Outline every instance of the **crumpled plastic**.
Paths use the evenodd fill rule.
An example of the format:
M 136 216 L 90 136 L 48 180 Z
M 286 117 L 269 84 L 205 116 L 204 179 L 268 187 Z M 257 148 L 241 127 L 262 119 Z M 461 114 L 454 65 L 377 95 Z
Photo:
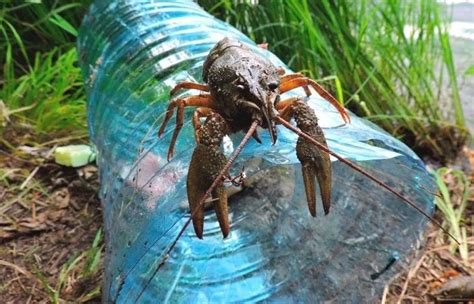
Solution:
M 100 172 L 100 194 L 104 217 L 106 248 L 103 301 L 120 303 L 191 302 L 252 302 L 261 300 L 310 303 L 334 300 L 341 302 L 377 301 L 393 274 L 409 262 L 426 224 L 425 218 L 396 197 L 345 165 L 333 159 L 333 201 L 330 215 L 324 216 L 319 202 L 316 219 L 310 216 L 307 207 L 300 167 L 295 153 L 296 135 L 282 127 L 278 126 L 278 143 L 272 145 L 266 132 L 260 132 L 263 144 L 251 141 L 233 166 L 234 174 L 244 168 L 250 186 L 240 190 L 229 198 L 231 232 L 228 238 L 223 239 L 213 210 L 206 211 L 203 240 L 197 239 L 190 225 L 178 239 L 179 232 L 189 218 L 185 182 L 189 162 L 195 142 L 190 121 L 192 109 L 186 111 L 186 122 L 179 137 L 174 158 L 167 163 L 166 155 L 172 132 L 171 123 L 162 139 L 156 138 L 169 98 L 169 91 L 177 83 L 184 80 L 201 82 L 202 65 L 210 49 L 225 36 L 239 39 L 276 64 L 290 70 L 274 54 L 255 46 L 254 42 L 227 24 L 212 17 L 192 1 L 97 1 L 92 4 L 80 30 L 78 48 L 88 99 L 88 118 L 90 137 L 97 150 L 97 161 Z M 352 115 L 352 123 L 344 125 L 339 115 L 325 100 L 315 94 L 305 100 L 316 112 L 331 150 L 355 162 L 410 199 L 429 214 L 433 209 L 434 182 L 422 162 L 410 149 L 370 122 Z M 244 135 L 232 134 L 225 144 L 225 153 L 230 153 Z M 286 94 L 304 96 L 303 90 L 295 90 Z M 168 254 L 170 246 L 177 244 Z

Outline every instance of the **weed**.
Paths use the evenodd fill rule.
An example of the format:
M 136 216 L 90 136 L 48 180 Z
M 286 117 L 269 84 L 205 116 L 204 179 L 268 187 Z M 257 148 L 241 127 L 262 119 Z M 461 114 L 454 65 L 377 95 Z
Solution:
M 468 67 L 464 73 L 465 75 L 472 76 L 474 75 L 474 65 L 472 65 Z
M 445 221 L 449 227 L 450 232 L 460 241 L 461 245 L 459 245 L 459 253 L 463 261 L 468 265 L 469 261 L 469 255 L 466 229 L 464 226 L 464 215 L 470 195 L 470 191 L 469 187 L 470 183 L 466 175 L 461 170 L 454 170 L 444 167 L 438 169 L 435 173 L 436 180 L 441 196 L 436 197 L 436 205 L 444 215 Z M 448 183 L 456 185 L 460 189 L 456 189 L 460 195 L 453 195 L 448 188 Z M 458 245 L 452 240 L 450 240 L 450 249 L 453 254 L 458 247 Z
M 99 270 L 99 264 L 103 248 L 102 242 L 103 240 L 103 236 L 102 229 L 99 229 L 97 232 L 92 244 L 90 248 L 85 252 L 86 262 L 82 272 L 85 277 L 90 277 L 96 274 Z
M 6 50 L 10 49 L 13 54 L 18 68 L 22 66 L 29 66 L 29 57 L 39 51 L 48 51 L 52 48 L 68 49 L 74 45 L 75 37 L 83 15 L 85 10 L 91 1 L 80 1 L 76 2 L 51 0 L 43 0 L 41 1 L 26 1 L 20 4 L 16 1 L 1 4 L 0 23 L 0 49 L 3 50 L 0 54 L 7 54 Z M 0 62 L 4 64 L 4 58 L 0 58 Z
M 52 303 L 62 303 L 62 298 L 61 297 L 63 293 L 67 293 L 64 289 L 73 290 L 75 284 L 89 281 L 92 277 L 97 276 L 100 270 L 100 262 L 103 249 L 102 240 L 102 230 L 99 228 L 90 248 L 80 254 L 73 254 L 62 266 L 59 275 L 57 278 L 55 286 L 51 286 L 46 277 L 38 267 L 36 267 L 35 275 L 42 285 Z M 76 296 L 74 300 L 77 303 L 83 303 L 100 296 L 100 285 L 93 285 L 88 287 L 85 293 Z
M 11 62 L 7 63 L 4 67 L 4 81 L 3 86 L 0 90 L 0 98 L 4 103 L 4 121 L 13 118 L 22 123 L 32 125 L 38 133 L 43 134 L 53 132 L 65 134 L 74 131 L 85 134 L 86 130 L 85 115 L 85 106 L 86 102 L 80 70 L 76 65 L 76 49 L 71 49 L 62 54 L 57 48 L 45 54 L 37 54 L 29 72 L 15 79 Z
M 250 1 L 224 0 L 217 3 L 207 0 L 200 0 L 200 4 L 218 17 L 232 24 L 259 43 L 268 42 L 270 48 L 295 70 L 304 71 L 313 78 L 322 78 L 332 75 L 341 82 L 333 90 L 342 101 L 339 91 L 343 88 L 343 100 L 357 113 L 366 116 L 394 134 L 398 135 L 418 152 L 442 161 L 455 157 L 449 147 L 455 147 L 454 155 L 464 143 L 467 136 L 447 30 L 445 20 L 441 19 L 438 4 L 433 0 L 410 1 L 369 0 L 355 1 L 340 0 L 334 1 L 327 0 L 315 1 L 287 0 L 259 1 L 257 6 Z M 447 83 L 449 84 L 450 96 L 443 93 Z
M 84 11 L 89 1 L 72 3 L 64 1 L 33 1 L 20 4 L 4 3 L 0 15 L 0 62 L 3 67 L 3 77 L 0 77 L 0 133 L 13 118 L 21 124 L 33 127 L 38 133 L 43 134 L 53 132 L 52 136 L 57 136 L 74 131 L 79 134 L 85 134 L 85 98 L 82 77 L 79 69 L 76 65 L 77 57 L 74 47 L 75 36 Z

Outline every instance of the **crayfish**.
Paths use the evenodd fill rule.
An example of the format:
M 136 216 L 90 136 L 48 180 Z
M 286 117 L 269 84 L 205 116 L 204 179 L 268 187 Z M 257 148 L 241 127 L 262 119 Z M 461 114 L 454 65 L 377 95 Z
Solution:
M 211 196 L 222 233 L 225 238 L 230 233 L 230 225 L 228 217 L 228 199 L 224 183 L 226 179 L 232 180 L 228 172 L 231 165 L 249 139 L 253 137 L 257 142 L 262 142 L 257 132 L 257 126 L 268 130 L 271 141 L 275 144 L 277 137 L 276 125 L 280 123 L 297 134 L 296 153 L 301 165 L 306 196 L 310 215 L 316 217 L 316 193 L 315 180 L 318 181 L 324 213 L 329 214 L 331 203 L 331 167 L 330 154 L 336 158 L 399 197 L 438 225 L 431 217 L 409 200 L 382 182 L 372 176 L 359 166 L 339 156 L 328 149 L 325 137 L 312 108 L 300 97 L 281 98 L 281 94 L 297 88 L 303 88 L 307 96 L 312 95 L 311 88 L 334 106 L 345 123 L 350 123 L 350 116 L 342 105 L 317 82 L 299 73 L 285 74 L 284 69 L 274 66 L 271 62 L 254 52 L 240 41 L 224 38 L 212 48 L 203 65 L 203 79 L 206 84 L 183 82 L 176 85 L 171 91 L 171 96 L 183 89 L 201 90 L 200 94 L 174 99 L 170 102 L 158 134 L 160 138 L 176 108 L 176 126 L 173 133 L 168 152 L 168 161 L 172 158 L 177 138 L 183 124 L 185 107 L 196 107 L 192 120 L 197 144 L 192 156 L 187 179 L 187 191 L 192 221 L 197 238 L 202 238 L 203 232 L 205 202 L 207 197 Z M 246 135 L 228 160 L 220 148 L 224 136 L 244 130 Z M 298 129 L 288 123 L 291 119 L 295 120 Z

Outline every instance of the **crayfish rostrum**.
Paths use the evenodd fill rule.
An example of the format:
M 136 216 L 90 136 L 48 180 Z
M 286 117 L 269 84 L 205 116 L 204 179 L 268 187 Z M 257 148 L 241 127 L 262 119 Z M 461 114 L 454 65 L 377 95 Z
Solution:
M 326 141 L 313 110 L 299 97 L 280 99 L 281 94 L 302 86 L 307 95 L 311 94 L 310 88 L 314 89 L 337 109 L 345 122 L 350 122 L 349 115 L 336 99 L 314 81 L 298 73 L 284 75 L 283 69 L 275 67 L 272 63 L 251 50 L 240 41 L 224 38 L 210 52 L 203 66 L 203 79 L 207 84 L 188 82 L 179 83 L 171 92 L 171 97 L 180 89 L 197 89 L 203 93 L 171 100 L 158 134 L 162 135 L 176 107 L 176 125 L 168 151 L 168 161 L 173 155 L 174 147 L 184 119 L 184 108 L 191 106 L 196 107 L 193 117 L 193 123 L 197 145 L 194 151 L 188 173 L 187 190 L 192 219 L 196 235 L 201 239 L 203 233 L 204 203 L 207 189 L 212 196 L 217 216 L 224 238 L 230 231 L 228 216 L 227 196 L 223 183 L 225 178 L 229 178 L 227 171 L 233 159 L 227 160 L 220 148 L 223 137 L 227 134 L 242 131 L 247 131 L 247 137 L 252 136 L 260 143 L 256 126 L 268 129 L 273 144 L 277 140 L 276 124 L 282 120 L 288 121 L 294 118 L 299 129 L 326 147 Z M 331 164 L 329 155 L 300 136 L 296 145 L 297 156 L 301 163 L 305 188 L 309 210 L 312 216 L 316 216 L 315 178 L 318 182 L 325 214 L 329 213 L 331 201 Z M 201 118 L 206 118 L 202 125 Z

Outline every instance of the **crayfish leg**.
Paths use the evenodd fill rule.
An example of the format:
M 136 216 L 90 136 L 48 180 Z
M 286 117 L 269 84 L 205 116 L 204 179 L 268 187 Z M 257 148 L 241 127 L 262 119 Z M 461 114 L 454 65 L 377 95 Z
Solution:
M 199 90 L 205 92 L 209 92 L 209 88 L 207 85 L 203 84 L 195 83 L 187 81 L 183 81 L 183 82 L 177 84 L 170 92 L 170 96 L 172 96 L 176 94 L 179 90 L 186 89 L 192 89 Z
M 167 157 L 169 161 L 172 157 L 174 153 L 174 149 L 177 139 L 179 133 L 183 125 L 184 117 L 184 108 L 189 106 L 200 107 L 212 108 L 214 106 L 212 98 L 209 94 L 202 94 L 200 95 L 193 95 L 178 99 L 172 100 L 169 104 L 163 121 L 159 129 L 158 134 L 159 139 L 162 136 L 169 121 L 172 118 L 175 108 L 177 108 L 176 113 L 176 126 L 174 131 L 172 137 L 169 148 Z
M 315 81 L 311 79 L 306 77 L 299 73 L 289 74 L 282 77 L 279 89 L 281 94 L 289 91 L 299 87 L 303 87 L 308 97 L 312 94 L 307 87 L 312 87 L 318 94 L 326 100 L 333 106 L 336 108 L 344 122 L 348 124 L 351 120 L 349 115 L 343 105 L 341 105 L 337 99 L 336 99 L 320 85 Z

